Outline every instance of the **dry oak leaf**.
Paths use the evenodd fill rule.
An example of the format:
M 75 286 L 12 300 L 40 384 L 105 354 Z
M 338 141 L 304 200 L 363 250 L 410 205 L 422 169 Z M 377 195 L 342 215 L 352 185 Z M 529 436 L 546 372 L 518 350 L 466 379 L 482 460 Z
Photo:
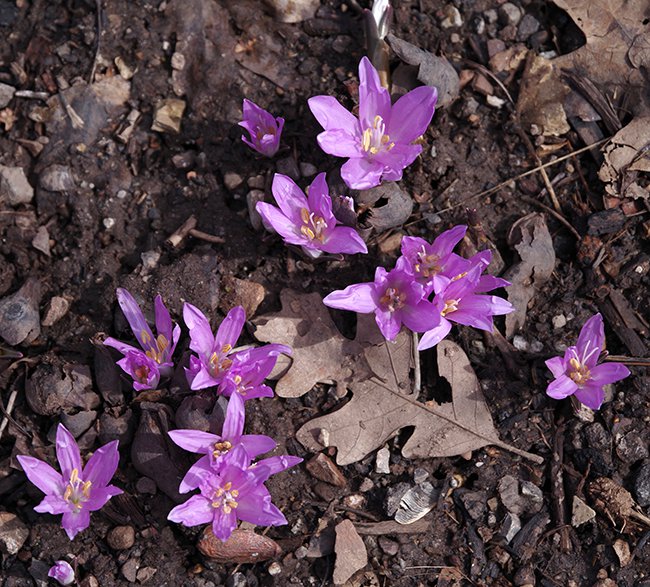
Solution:
M 359 318 L 357 340 L 351 340 L 343 336 L 336 327 L 320 295 L 316 293 L 304 294 L 285 288 L 280 294 L 282 308 L 280 312 L 263 316 L 253 321 L 256 328 L 254 335 L 260 342 L 283 343 L 293 348 L 292 365 L 276 385 L 276 393 L 281 397 L 300 397 L 309 391 L 316 383 L 334 381 L 337 385 L 342 387 L 353 379 L 371 375 L 362 354 L 362 338 L 367 336 L 366 329 L 361 327 L 362 317 Z
M 443 341 L 437 346 L 439 374 L 450 382 L 452 390 L 452 403 L 418 402 L 415 394 L 409 392 L 408 363 L 402 359 L 410 352 L 410 336 L 402 332 L 395 343 L 369 347 L 368 364 L 378 376 L 351 384 L 352 398 L 344 407 L 333 413 L 311 420 L 298 430 L 296 437 L 308 450 L 318 451 L 330 445 L 337 448 L 337 464 L 345 465 L 359 461 L 382 445 L 402 428 L 414 426 L 414 432 L 402 449 L 403 457 L 410 458 L 451 457 L 490 445 L 494 445 L 539 463 L 544 462 L 541 458 L 510 446 L 499 439 L 477 378 L 463 350 L 453 342 Z M 382 375 L 387 371 L 392 371 L 390 378 Z

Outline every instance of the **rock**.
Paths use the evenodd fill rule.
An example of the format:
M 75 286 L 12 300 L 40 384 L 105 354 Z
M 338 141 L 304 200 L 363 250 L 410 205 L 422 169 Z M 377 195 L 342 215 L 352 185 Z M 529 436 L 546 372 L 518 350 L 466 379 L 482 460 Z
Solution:
M 378 539 L 378 543 L 383 552 L 389 556 L 395 556 L 399 551 L 399 544 L 396 542 L 384 536 L 380 536 Z
M 131 526 L 116 526 L 109 531 L 107 537 L 107 542 L 110 548 L 117 551 L 131 548 L 135 541 L 135 529 Z
M 520 42 L 524 42 L 535 33 L 539 30 L 541 25 L 537 19 L 531 14 L 528 13 L 524 15 L 519 24 L 517 35 L 517 40 Z
M 140 477 L 136 483 L 136 489 L 139 493 L 143 494 L 147 494 L 154 495 L 157 493 L 157 488 L 156 484 L 154 480 L 147 477 Z
M 563 314 L 558 314 L 560 315 L 557 315 L 552 318 L 552 323 L 555 330 L 560 329 L 564 327 L 567 323 L 567 319 L 566 318 Z
M 218 562 L 225 563 L 250 564 L 267 560 L 278 557 L 283 553 L 280 546 L 270 538 L 256 533 L 252 530 L 238 528 L 234 530 L 227 541 L 223 542 L 214 536 L 211 526 L 207 526 L 203 531 L 197 545 L 198 550 L 205 556 Z
M 274 562 L 269 565 L 267 572 L 272 576 L 276 576 L 282 573 L 282 568 L 280 564 L 276 562 Z
M 246 318 L 250 320 L 255 314 L 258 307 L 264 300 L 266 291 L 261 284 L 248 280 L 244 280 L 228 275 L 223 278 L 221 284 L 222 289 L 219 304 L 220 309 L 226 313 L 232 308 L 236 306 L 242 306 L 246 314 Z
M 616 452 L 619 458 L 624 462 L 628 464 L 633 464 L 640 460 L 648 458 L 649 454 L 647 444 L 639 434 L 635 432 L 630 432 L 617 438 L 616 447 Z
M 319 453 L 306 464 L 307 469 L 310 474 L 317 479 L 338 487 L 345 487 L 347 483 L 345 478 L 333 461 L 323 453 Z
M 150 580 L 157 573 L 157 569 L 152 567 L 144 567 L 139 569 L 136 576 L 138 582 L 143 584 Z
M 63 411 L 68 411 L 79 409 L 86 411 L 93 410 L 99 406 L 100 399 L 98 395 L 92 391 L 92 381 L 89 367 L 85 365 L 77 365 L 65 363 L 61 364 L 57 358 L 49 357 L 37 367 L 28 380 L 26 386 L 26 399 L 32 410 L 38 414 L 48 416 L 58 415 Z
M 32 187 L 29 183 L 22 168 L 18 167 L 8 167 L 0 164 L 0 198 L 5 198 L 8 204 L 12 206 L 29 203 L 33 199 L 34 191 Z
M 650 505 L 650 461 L 646 460 L 637 471 L 632 478 L 632 490 L 638 504 L 643 507 Z
M 156 104 L 155 109 L 154 119 L 151 130 L 161 132 L 176 134 L 180 133 L 181 121 L 186 105 L 184 100 L 171 98 L 163 100 Z
M 137 580 L 137 573 L 139 566 L 139 561 L 134 558 L 128 560 L 121 568 L 121 572 L 123 576 L 128 582 L 133 583 Z
M 0 300 L 0 335 L 11 347 L 22 343 L 28 344 L 34 341 L 40 334 L 40 320 L 38 311 L 41 295 L 41 289 L 40 284 L 36 279 L 30 278 L 25 283 L 17 292 Z
M 354 527 L 353 523 L 349 520 L 344 520 L 335 527 L 336 538 L 334 550 L 335 550 L 336 558 L 333 575 L 333 583 L 336 585 L 343 585 L 359 570 L 368 565 L 368 558 L 366 548 L 364 543 Z
M 466 491 L 460 495 L 460 499 L 471 518 L 476 521 L 481 520 L 486 511 L 487 495 L 485 491 Z
M 61 414 L 61 419 L 64 426 L 68 429 L 75 439 L 80 437 L 85 432 L 89 429 L 97 417 L 97 412 L 93 410 L 89 410 L 87 411 L 81 411 L 73 415 L 65 413 Z
M 276 162 L 276 167 L 277 173 L 283 174 L 288 176 L 295 181 L 298 181 L 300 178 L 300 171 L 296 161 L 293 156 L 289 156 L 284 158 L 280 159 Z
M 614 541 L 613 548 L 619 560 L 621 567 L 625 567 L 631 560 L 631 554 L 629 544 L 625 541 L 619 538 Z
M 257 174 L 259 175 L 252 176 L 248 178 L 247 183 L 248 187 L 252 189 L 264 190 L 266 182 L 265 176 L 261 174 Z
M 54 192 L 67 192 L 72 191 L 76 188 L 76 183 L 74 179 L 70 168 L 64 165 L 54 164 L 44 169 L 39 177 L 39 185 L 44 189 Z
M 9 103 L 12 99 L 16 91 L 14 87 L 4 83 L 0 83 L 0 109 L 5 108 Z
M 572 516 L 571 523 L 573 527 L 578 527 L 585 523 L 590 521 L 595 518 L 596 512 L 581 499 L 574 495 L 572 506 Z
M 510 543 L 511 541 L 521 528 L 521 522 L 519 517 L 515 514 L 508 512 L 505 516 L 500 528 L 499 533 L 503 536 L 506 541 L 506 543 Z
M 390 474 L 390 468 L 389 464 L 390 458 L 390 452 L 387 447 L 383 447 L 377 452 L 375 464 L 375 472 L 379 474 Z
M 519 482 L 516 478 L 510 475 L 506 475 L 500 481 L 498 485 L 498 489 L 501 500 L 505 508 L 510 512 L 519 516 L 535 514 L 541 510 L 543 503 L 543 494 L 537 486 L 528 481 Z
M 186 152 L 175 154 L 172 158 L 172 162 L 175 168 L 185 170 L 192 168 L 195 164 L 196 160 L 196 155 L 194 151 L 184 151 Z
M 28 569 L 30 574 L 34 580 L 36 587 L 48 587 L 50 584 L 50 580 L 48 576 L 48 573 L 51 566 L 43 561 L 36 559 L 32 559 Z
M 507 25 L 512 25 L 516 26 L 522 18 L 522 13 L 519 7 L 512 3 L 506 2 L 499 7 L 498 12 L 502 24 Z
M 205 432 L 210 432 L 216 434 L 220 434 L 225 420 L 225 416 L 227 408 L 227 400 L 222 396 L 215 402 L 213 398 L 197 395 L 191 395 L 185 398 L 177 410 L 175 416 L 175 420 L 176 428 L 198 430 Z
M 42 326 L 47 327 L 51 327 L 62 318 L 66 315 L 70 307 L 70 303 L 65 297 L 54 296 L 51 299 L 45 312 L 45 316 L 42 322 Z
M 224 175 L 224 184 L 226 188 L 230 191 L 232 191 L 238 188 L 242 185 L 244 181 L 242 177 L 238 174 L 234 172 L 226 172 Z
M 320 0 L 264 0 L 273 10 L 275 19 L 284 23 L 298 23 L 315 17 L 317 11 L 320 6 Z
M 22 547 L 29 535 L 29 530 L 25 524 L 14 514 L 7 512 L 0 512 L 0 551 L 6 555 L 15 555 Z
M 226 582 L 226 587 L 247 587 L 248 583 L 243 573 L 239 572 L 236 572 L 229 576 Z
M 492 58 L 493 56 L 506 50 L 506 45 L 502 40 L 498 39 L 488 39 L 487 44 L 487 49 L 489 58 Z
M 415 522 L 423 517 L 436 506 L 440 492 L 427 481 L 410 489 L 402 497 L 394 517 L 395 521 L 401 524 L 410 524 Z
M 529 343 L 528 342 L 523 336 L 519 335 L 515 335 L 513 338 L 513 345 L 517 350 L 522 351 L 527 351 L 529 347 Z
M 450 4 L 443 8 L 444 17 L 440 24 L 441 27 L 445 29 L 463 26 L 463 21 L 460 12 L 456 7 Z
M 302 176 L 307 178 L 315 176 L 318 172 L 318 168 L 314 165 L 310 163 L 305 162 L 301 162 L 299 166 L 300 170 Z
M 427 470 L 420 468 L 416 468 L 413 474 L 413 479 L 416 485 L 425 482 L 429 477 L 429 473 Z
M 117 439 L 121 448 L 130 445 L 134 435 L 136 423 L 135 416 L 130 408 L 127 408 L 124 413 L 115 415 L 107 411 L 103 412 L 99 420 L 99 437 L 102 444 L 110 442 Z
M 263 202 L 265 198 L 264 192 L 260 190 L 255 189 L 248 192 L 246 198 L 250 222 L 254 230 L 259 231 L 263 229 L 263 220 L 256 208 L 256 204 L 259 202 Z
M 473 78 L 472 83 L 472 89 L 477 92 L 485 96 L 493 95 L 494 91 L 493 85 L 489 82 L 487 78 L 480 73 L 476 72 Z

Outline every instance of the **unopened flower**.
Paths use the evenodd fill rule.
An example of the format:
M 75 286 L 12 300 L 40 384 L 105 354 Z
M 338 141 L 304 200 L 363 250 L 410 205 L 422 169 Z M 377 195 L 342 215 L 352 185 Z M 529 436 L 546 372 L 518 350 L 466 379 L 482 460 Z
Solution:
M 470 326 L 491 332 L 493 328 L 493 316 L 507 314 L 514 311 L 513 305 L 506 300 L 497 296 L 478 295 L 496 287 L 503 287 L 510 284 L 499 278 L 483 279 L 481 275 L 485 265 L 479 262 L 465 274 L 458 275 L 443 289 L 434 295 L 433 304 L 440 319 L 437 326 L 427 331 L 422 337 L 418 346 L 418 351 L 433 347 L 446 337 L 454 323 Z
M 216 537 L 223 541 L 227 540 L 237 525 L 239 519 L 256 525 L 273 526 L 287 524 L 286 519 L 277 507 L 272 504 L 270 495 L 263 483 L 268 478 L 270 471 L 268 467 L 262 465 L 250 467 L 250 460 L 244 448 L 240 446 L 231 451 L 224 466 L 216 473 L 205 477 L 199 486 L 200 494 L 192 496 L 189 500 L 171 510 L 168 519 L 189 526 L 212 523 L 212 530 Z
M 67 562 L 63 560 L 59 560 L 49 569 L 48 576 L 56 580 L 60 584 L 65 586 L 70 585 L 75 581 L 75 574 L 71 565 Z
M 227 460 L 227 456 L 238 446 L 242 446 L 250 459 L 274 449 L 277 443 L 271 438 L 264 435 L 243 435 L 245 418 L 244 401 L 239 394 L 234 393 L 229 401 L 221 435 L 217 435 L 197 430 L 178 430 L 170 431 L 169 435 L 176 444 L 186 450 L 204 455 L 190 469 L 182 481 L 179 490 L 181 494 L 199 487 L 207 472 L 217 473 Z
M 437 99 L 437 89 L 426 86 L 419 87 L 400 97 L 392 107 L 388 91 L 382 87 L 377 72 L 368 59 L 363 57 L 359 67 L 359 119 L 344 108 L 333 96 L 318 96 L 310 98 L 308 104 L 313 114 L 325 130 L 318 135 L 318 142 L 323 151 L 332 155 L 350 158 L 341 168 L 341 176 L 349 187 L 362 190 L 377 186 L 383 181 L 396 181 L 402 178 L 403 169 L 412 163 L 422 151 L 422 146 L 414 143 L 427 129 L 433 116 Z
M 440 315 L 432 304 L 426 300 L 424 287 L 415 281 L 412 275 L 405 270 L 404 260 L 400 258 L 395 269 L 388 272 L 382 267 L 376 268 L 375 281 L 350 285 L 343 290 L 335 291 L 326 296 L 323 301 L 328 306 L 334 308 L 355 311 L 359 313 L 375 313 L 377 325 L 385 338 L 391 341 L 396 338 L 403 324 L 415 332 L 423 332 L 433 328 L 440 322 Z
M 108 484 L 113 476 L 119 462 L 118 441 L 110 442 L 94 452 L 86 465 L 82 467 L 80 452 L 75 439 L 63 425 L 59 424 L 56 436 L 56 453 L 61 469 L 60 474 L 48 464 L 38 459 L 28 456 L 16 456 L 29 480 L 47 495 L 34 509 L 39 513 L 62 514 L 62 526 L 71 540 L 82 530 L 88 527 L 90 522 L 90 512 L 101 509 L 111 497 L 123 493 L 119 488 Z
M 324 253 L 367 253 L 367 247 L 359 235 L 353 228 L 345 226 L 337 226 L 339 223 L 332 212 L 332 203 L 324 173 L 319 173 L 308 188 L 308 198 L 290 177 L 279 174 L 274 175 L 272 191 L 279 208 L 267 203 L 260 202 L 255 206 L 267 227 L 274 230 L 289 244 L 301 246 L 304 252 L 312 257 L 317 257 Z
M 267 157 L 272 157 L 277 153 L 284 124 L 284 119 L 280 117 L 275 118 L 271 114 L 248 99 L 243 99 L 243 120 L 238 124 L 248 131 L 251 140 L 242 135 L 242 141 L 254 150 Z
M 555 378 L 547 387 L 547 394 L 554 399 L 561 399 L 574 395 L 583 404 L 589 408 L 596 410 L 600 408 L 604 400 L 605 394 L 603 387 L 608 384 L 616 382 L 629 376 L 630 372 L 626 366 L 620 363 L 612 362 L 598 364 L 599 358 L 605 347 L 605 340 L 604 327 L 602 316 L 598 313 L 585 322 L 581 330 L 576 345 L 567 348 L 563 357 L 555 357 L 545 362 Z
M 453 248 L 463 239 L 468 226 L 458 225 L 449 230 L 442 233 L 431 244 L 419 237 L 402 237 L 401 248 L 402 255 L 406 262 L 406 267 L 414 276 L 416 280 L 424 286 L 427 295 L 432 292 L 441 290 L 450 283 L 451 279 L 456 275 L 457 267 L 460 257 L 453 253 Z
M 208 320 L 200 310 L 187 302 L 183 309 L 184 320 L 189 330 L 191 340 L 189 348 L 198 355 L 190 357 L 190 367 L 187 371 L 188 380 L 193 391 L 217 385 L 221 382 L 232 364 L 233 349 L 241 333 L 246 318 L 244 309 L 240 306 L 232 308 L 220 325 L 215 336 Z
M 173 325 L 168 311 L 159 295 L 155 299 L 155 318 L 157 337 L 154 336 L 140 308 L 134 298 L 126 289 L 118 288 L 117 293 L 118 302 L 134 334 L 140 345 L 141 349 L 110 337 L 105 340 L 103 344 L 115 348 L 125 356 L 117 364 L 134 379 L 134 388 L 138 391 L 149 389 L 153 389 L 157 386 L 161 376 L 167 376 L 171 374 L 173 365 L 172 356 L 181 333 L 179 325 Z

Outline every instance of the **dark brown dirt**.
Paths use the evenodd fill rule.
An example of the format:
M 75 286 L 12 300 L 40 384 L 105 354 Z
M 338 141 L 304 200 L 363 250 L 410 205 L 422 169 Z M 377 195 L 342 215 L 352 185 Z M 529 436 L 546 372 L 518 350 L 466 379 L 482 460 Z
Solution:
M 449 458 L 410 462 L 399 455 L 408 430 L 390 441 L 390 475 L 374 472 L 375 455 L 341 470 L 349 482 L 343 489 L 318 483 L 303 466 L 272 479 L 268 486 L 290 524 L 267 532 L 283 547 L 280 575 L 269 575 L 267 563 L 240 566 L 217 564 L 202 557 L 195 547 L 200 528 L 188 529 L 165 521 L 173 501 L 134 470 L 130 447 L 145 411 L 164 429 L 188 394 L 181 369 L 157 402 L 138 402 L 111 360 L 91 343 L 101 332 L 126 338 L 126 326 L 115 302 L 115 287 L 127 287 L 150 308 L 153 295 L 161 293 L 177 320 L 185 300 L 198 305 L 218 322 L 224 311 L 219 295 L 225 279 L 232 276 L 262 284 L 267 294 L 257 314 L 278 310 L 282 287 L 325 293 L 371 277 L 377 263 L 392 264 L 398 247 L 385 246 L 387 234 L 370 234 L 368 256 L 309 265 L 275 237 L 253 230 L 247 212 L 247 185 L 262 182 L 268 195 L 272 173 L 311 164 L 335 182 L 340 162 L 319 151 L 315 139 L 319 128 L 305 104 L 310 95 L 331 94 L 352 108 L 356 100 L 356 67 L 365 50 L 359 14 L 340 0 L 324 0 L 316 19 L 297 25 L 280 24 L 255 0 L 237 2 L 192 0 L 97 2 L 101 6 L 99 48 L 96 3 L 91 1 L 0 0 L 0 82 L 49 95 L 49 100 L 14 98 L 0 114 L 0 165 L 23 167 L 36 192 L 32 202 L 13 207 L 0 203 L 0 298 L 15 292 L 32 276 L 41 284 L 41 319 L 55 295 L 69 300 L 70 310 L 29 345 L 18 347 L 28 360 L 16 363 L 0 354 L 0 385 L 3 407 L 14 389 L 19 390 L 11 421 L 0 440 L 0 509 L 15 513 L 29 528 L 29 536 L 17 555 L 3 555 L 0 574 L 4 587 L 46 585 L 44 574 L 55 559 L 74 556 L 83 585 L 122 586 L 134 572 L 138 582 L 153 586 L 282 585 L 331 585 L 334 554 L 305 559 L 303 551 L 322 522 L 384 520 L 386 496 L 399 482 L 411 483 L 418 468 L 441 490 L 460 485 L 430 513 L 427 533 L 364 537 L 370 562 L 353 585 L 650 585 L 648 529 L 631 521 L 622 531 L 603 515 L 577 528 L 570 526 L 573 495 L 588 501 L 584 483 L 603 475 L 625 486 L 645 509 L 650 505 L 650 378 L 639 366 L 589 424 L 575 418 L 569 405 L 548 399 L 543 361 L 575 338 L 584 320 L 598 310 L 605 314 L 610 353 L 648 356 L 648 215 L 627 216 L 619 230 L 577 240 L 554 216 L 547 216 L 558 260 L 554 276 L 535 297 L 522 334 L 526 347 L 513 355 L 522 368 L 510 370 L 491 338 L 465 330 L 452 332 L 473 361 L 502 440 L 546 458 L 540 467 L 498 450 L 479 450 L 469 459 Z M 423 156 L 406 171 L 402 186 L 416 200 L 415 212 L 400 231 L 430 238 L 454 224 L 467 222 L 466 207 L 477 207 L 482 226 L 509 267 L 516 259 L 505 238 L 516 219 L 540 209 L 529 198 L 550 205 L 539 174 L 511 182 L 491 196 L 471 197 L 536 165 L 517 129 L 509 102 L 497 109 L 467 85 L 453 106 L 438 111 L 426 136 Z M 40 368 L 60 369 L 83 364 L 92 370 L 96 420 L 80 432 L 79 444 L 89 452 L 110 438 L 121 438 L 122 461 L 115 481 L 126 493 L 93 517 L 91 527 L 70 543 L 54 518 L 32 512 L 41 494 L 26 482 L 13 457 L 27 453 L 52 459 L 51 442 L 58 415 L 38 415 L 26 400 L 25 389 Z M 484 62 L 487 39 L 502 38 L 507 48 L 516 42 L 501 22 L 490 23 L 486 11 L 498 9 L 500 0 L 459 0 L 462 27 L 441 28 L 445 12 L 437 1 L 396 2 L 394 34 L 424 49 L 447 56 L 459 71 Z M 324 385 L 300 399 L 248 402 L 249 432 L 273 435 L 282 451 L 310 458 L 292 436 L 302 423 L 333 408 L 336 401 Z M 586 153 L 548 171 L 554 179 L 564 174 L 555 188 L 566 218 L 584 236 L 589 217 L 603 208 L 595 161 Z M 245 96 L 286 119 L 283 151 L 273 161 L 258 159 L 240 140 L 241 101 Z M 523 0 L 516 4 L 539 21 L 540 30 L 521 41 L 533 50 L 570 50 L 581 44 L 581 36 L 568 17 L 548 3 Z M 540 487 L 544 496 L 541 514 L 522 516 L 523 531 L 508 544 L 498 533 L 506 512 L 499 498 L 498 483 L 507 474 Z M 179 97 L 187 103 L 179 134 L 150 131 L 157 101 Z M 224 240 L 218 245 L 188 236 L 177 249 L 164 242 L 192 214 L 200 230 Z M 110 550 L 105 536 L 118 524 L 136 528 L 135 545 L 123 551 Z M 640 322 L 622 327 L 607 314 L 614 290 Z M 57 93 L 73 85 L 66 99 L 87 123 L 75 130 Z M 119 98 L 119 73 L 116 57 L 132 71 L 127 97 Z M 49 233 L 50 256 L 31 246 L 39 226 Z M 634 557 L 623 566 L 612 547 L 618 538 L 627 543 Z M 58 190 L 46 179 L 62 165 L 71 182 Z M 120 141 L 130 111 L 141 113 L 127 141 Z M 521 67 L 504 82 L 516 101 Z M 172 55 L 182 51 L 189 66 L 173 73 Z M 425 378 L 430 394 L 434 379 L 427 366 L 434 355 L 423 354 Z M 172 454 L 163 476 L 186 466 Z M 226 189 L 225 175 L 239 174 L 242 187 Z M 109 84 L 92 92 L 85 86 L 94 68 L 96 81 Z M 558 507 L 557 472 L 562 471 L 565 502 Z M 364 496 L 359 512 L 346 505 L 351 494 Z M 571 132 L 562 154 L 582 145 Z M 443 571 L 454 566 L 463 578 L 455 582 Z M 86 406 L 65 407 L 71 416 Z M 348 317 L 335 317 L 349 331 Z

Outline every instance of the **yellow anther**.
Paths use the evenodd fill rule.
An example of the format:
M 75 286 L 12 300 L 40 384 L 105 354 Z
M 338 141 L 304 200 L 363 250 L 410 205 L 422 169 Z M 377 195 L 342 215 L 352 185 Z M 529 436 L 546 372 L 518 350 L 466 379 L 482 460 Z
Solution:
M 242 381 L 242 377 L 240 375 L 236 375 L 234 378 L 234 381 L 236 385 L 239 385 Z
M 219 501 L 213 501 L 211 504 L 213 508 L 219 508 L 221 506 L 221 502 Z
M 232 487 L 232 483 L 230 482 L 228 482 L 224 485 L 223 489 L 226 491 L 230 491 L 231 487 Z
M 223 354 L 227 354 L 231 351 L 233 347 L 229 344 L 225 344 L 222 348 L 221 351 Z
M 445 301 L 445 305 L 441 313 L 441 316 L 444 317 L 448 314 L 457 311 L 460 300 L 456 299 L 453 299 Z
M 230 514 L 232 510 L 230 506 L 227 504 L 223 506 L 223 510 L 224 514 Z
M 373 126 L 376 130 L 378 128 L 379 124 L 381 124 L 383 121 L 382 117 L 378 115 L 376 115 L 373 122 Z
M 142 330 L 140 336 L 142 344 L 147 344 L 151 341 L 151 337 L 148 332 L 147 332 L 144 330 Z
M 78 469 L 74 468 L 73 469 L 70 476 L 70 483 L 74 485 L 78 482 L 79 478 L 79 476 Z
M 370 149 L 371 137 L 372 132 L 370 129 L 366 129 L 363 134 L 362 141 L 362 147 L 366 152 Z
M 310 218 L 310 213 L 308 209 L 304 208 L 302 208 L 300 213 L 302 221 L 305 224 L 309 224 Z
M 160 334 L 159 334 L 156 341 L 158 350 L 159 353 L 163 353 L 166 348 L 168 347 L 169 343 L 169 342 L 164 335 Z
M 231 493 L 232 497 L 237 498 L 239 494 L 239 491 L 237 490 L 232 490 Z
M 89 498 L 90 496 L 90 490 L 92 485 L 92 481 L 87 481 L 83 483 L 82 488 L 82 492 L 84 496 L 84 497 Z
M 307 226 L 303 225 L 301 228 L 301 233 L 305 236 L 311 240 L 315 239 L 315 234 L 313 230 Z
M 63 497 L 64 501 L 68 501 L 72 493 L 72 487 L 69 485 L 68 485 L 65 490 Z

